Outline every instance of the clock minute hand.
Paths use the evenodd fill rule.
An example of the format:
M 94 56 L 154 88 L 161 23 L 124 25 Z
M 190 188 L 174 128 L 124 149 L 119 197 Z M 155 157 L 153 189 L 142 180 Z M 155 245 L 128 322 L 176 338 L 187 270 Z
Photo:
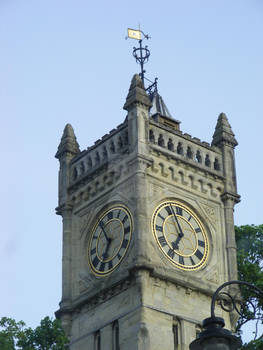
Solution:
M 178 227 L 179 231 L 179 237 L 181 237 L 181 239 L 184 235 L 178 220 L 173 208 L 172 205 L 170 207 L 173 214 L 173 218 L 174 217 Z
M 107 241 L 108 243 L 110 241 L 109 237 L 107 235 L 103 225 L 101 221 L 99 224 L 102 230 Z

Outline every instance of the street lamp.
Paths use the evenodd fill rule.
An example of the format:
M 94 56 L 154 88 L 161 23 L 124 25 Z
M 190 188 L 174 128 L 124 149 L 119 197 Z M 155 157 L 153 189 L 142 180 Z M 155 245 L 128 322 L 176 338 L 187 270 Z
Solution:
M 240 338 L 234 335 L 228 330 L 224 329 L 225 323 L 223 318 L 217 317 L 215 315 L 215 306 L 216 300 L 221 290 L 227 286 L 235 284 L 240 285 L 244 285 L 255 291 L 258 297 L 263 297 L 263 292 L 258 288 L 251 284 L 247 282 L 239 281 L 230 281 L 221 285 L 216 291 L 213 295 L 211 305 L 211 317 L 204 320 L 203 325 L 204 330 L 198 335 L 198 338 L 193 341 L 190 345 L 190 350 L 235 350 L 239 349 L 242 344 Z M 226 295 L 230 298 L 233 308 L 240 314 L 239 310 L 236 306 L 234 298 L 230 294 L 226 292 L 222 292 L 222 294 Z

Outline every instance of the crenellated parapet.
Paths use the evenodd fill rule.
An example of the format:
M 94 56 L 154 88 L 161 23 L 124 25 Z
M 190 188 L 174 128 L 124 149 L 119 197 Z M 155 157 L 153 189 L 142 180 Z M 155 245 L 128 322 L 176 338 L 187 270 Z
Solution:
M 93 146 L 89 147 L 86 151 L 82 151 L 78 156 L 72 159 L 71 166 L 70 189 L 71 191 L 78 187 L 80 183 L 86 182 L 89 178 L 93 177 L 94 173 L 99 173 L 99 170 L 104 167 L 110 162 L 112 162 L 120 156 L 128 152 L 128 148 L 129 144 L 127 122 L 124 122 L 115 129 L 111 130 L 109 134 L 104 135 L 101 139 L 97 140 Z
M 179 130 L 174 130 L 159 124 L 151 120 L 149 124 L 149 140 L 151 152 L 157 154 L 161 154 L 165 157 L 174 159 L 186 164 L 191 167 L 194 167 L 201 171 L 208 172 L 212 175 L 223 176 L 222 161 L 222 152 L 217 146 L 210 146 L 210 144 L 206 142 L 201 142 L 201 140 L 186 133 L 183 133 Z

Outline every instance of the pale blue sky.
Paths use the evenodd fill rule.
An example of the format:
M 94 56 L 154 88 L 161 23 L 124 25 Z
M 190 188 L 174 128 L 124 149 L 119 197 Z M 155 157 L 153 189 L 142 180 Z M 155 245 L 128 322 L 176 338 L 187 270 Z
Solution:
M 151 58 L 146 68 L 149 79 L 159 76 L 159 91 L 173 116 L 181 121 L 181 130 L 210 143 L 219 112 L 226 112 L 239 144 L 236 150 L 236 162 L 239 192 L 243 201 L 236 206 L 235 216 L 236 224 L 262 224 L 262 134 L 263 126 L 262 117 L 263 53 L 262 44 L 263 22 L 263 2 L 259 0 L 202 0 L 179 1 L 175 0 L 128 2 L 123 1 L 45 0 L 0 0 L 0 112 L 2 133 L 1 140 L 1 218 L 0 255 L 1 260 L 0 317 L 4 315 L 24 320 L 28 325 L 35 326 L 45 315 L 52 315 L 57 308 L 61 295 L 61 220 L 53 211 L 57 204 L 57 181 L 58 163 L 54 156 L 65 124 L 69 122 L 73 125 L 80 147 L 84 149 L 124 120 L 126 112 L 122 110 L 132 76 L 139 68 L 131 54 L 135 41 L 125 39 L 127 27 L 135 27 L 140 23 L 143 30 L 153 38 L 147 42 L 151 51 Z

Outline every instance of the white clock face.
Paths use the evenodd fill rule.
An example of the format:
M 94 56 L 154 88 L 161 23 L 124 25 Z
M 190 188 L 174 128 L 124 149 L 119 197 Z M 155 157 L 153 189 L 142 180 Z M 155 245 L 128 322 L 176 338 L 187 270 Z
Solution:
M 209 243 L 207 234 L 200 220 L 195 213 L 186 206 L 174 201 L 166 201 L 157 207 L 154 212 L 152 220 L 152 231 L 159 247 L 166 257 L 179 269 L 191 271 L 196 270 L 204 266 L 208 258 L 209 250 Z
M 120 205 L 112 208 L 103 213 L 98 219 L 93 228 L 90 238 L 88 248 L 88 259 L 92 272 L 96 275 L 101 276 L 105 276 L 109 274 L 120 264 L 127 252 L 131 240 L 132 232 L 132 222 L 131 215 L 127 208 Z

